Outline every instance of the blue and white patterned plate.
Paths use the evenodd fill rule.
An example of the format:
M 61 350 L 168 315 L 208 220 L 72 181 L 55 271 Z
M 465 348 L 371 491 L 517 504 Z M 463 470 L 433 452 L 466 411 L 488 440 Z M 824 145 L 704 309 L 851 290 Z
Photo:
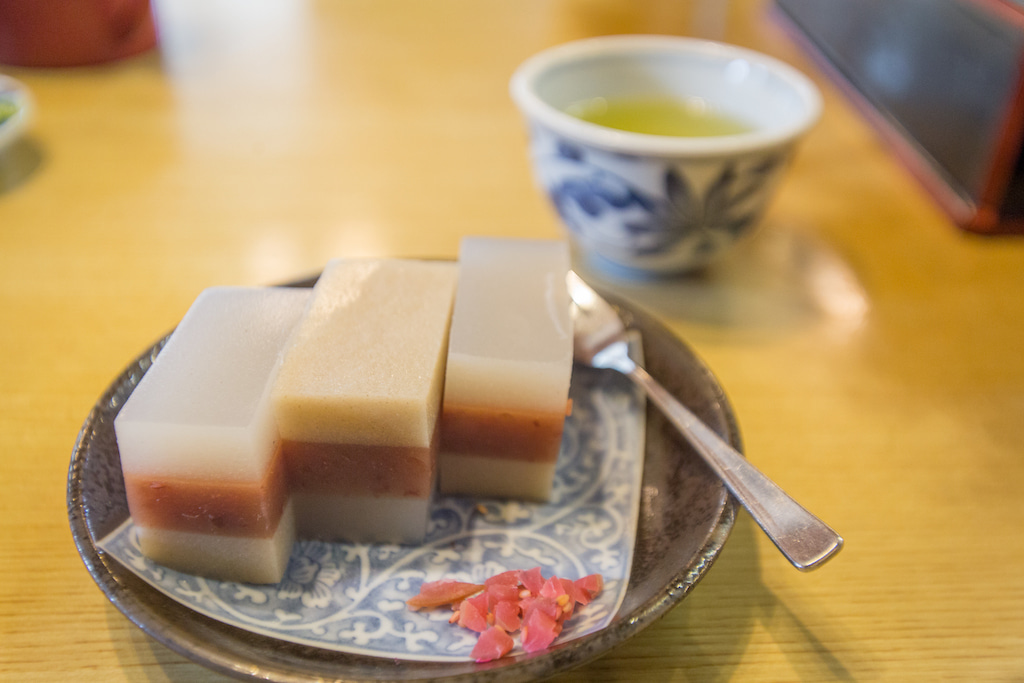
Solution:
M 540 566 L 545 576 L 556 575 L 573 579 L 599 572 L 605 578 L 605 591 L 566 622 L 560 640 L 569 640 L 605 627 L 620 605 L 631 567 L 643 466 L 643 400 L 626 378 L 587 368 L 575 368 L 570 394 L 574 409 L 567 421 L 551 499 L 547 504 L 442 497 L 434 500 L 427 539 L 419 546 L 352 544 L 305 541 L 296 542 L 284 580 L 276 586 L 261 586 L 211 580 L 177 572 L 154 563 L 141 554 L 134 527 L 129 519 L 97 545 L 156 589 L 197 612 L 241 629 L 295 643 L 372 656 L 431 661 L 468 661 L 477 633 L 449 624 L 450 610 L 409 611 L 403 602 L 417 592 L 422 582 L 446 578 L 479 583 L 502 571 Z
M 523 681 L 545 677 L 594 659 L 657 620 L 688 594 L 712 566 L 733 525 L 736 507 L 722 485 L 655 410 L 642 416 L 636 394 L 618 375 L 574 367 L 574 416 L 569 420 L 554 500 L 546 506 L 443 498 L 438 500 L 428 541 L 422 548 L 297 543 L 286 580 L 274 588 L 222 583 L 171 573 L 144 560 L 134 546 L 113 426 L 115 416 L 166 341 L 166 337 L 133 361 L 98 400 L 79 433 L 69 468 L 67 505 L 72 534 L 86 567 L 102 591 L 125 616 L 159 642 L 209 668 L 240 679 L 302 683 L 325 680 L 368 681 L 414 680 Z M 576 576 L 600 571 L 609 581 L 602 599 L 577 612 L 567 625 L 564 637 L 543 652 L 510 656 L 480 665 L 466 658 L 473 635 L 447 623 L 445 611 L 412 613 L 401 604 L 426 580 L 448 577 L 478 580 L 505 568 L 539 566 L 549 575 Z M 738 428 L 723 390 L 691 350 L 651 317 L 618 301 L 619 314 L 641 334 L 647 369 L 703 420 L 739 449 Z

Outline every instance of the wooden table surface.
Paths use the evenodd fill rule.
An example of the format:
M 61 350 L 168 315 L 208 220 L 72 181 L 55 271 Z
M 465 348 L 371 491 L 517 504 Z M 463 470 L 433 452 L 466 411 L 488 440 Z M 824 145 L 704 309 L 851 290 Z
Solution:
M 64 509 L 67 469 L 76 434 L 97 397 L 132 358 L 177 322 L 200 290 L 213 285 L 275 283 L 304 277 L 335 256 L 453 257 L 464 234 L 557 238 L 560 225 L 529 177 L 522 122 L 507 93 L 508 76 L 522 59 L 557 42 L 606 33 L 654 32 L 722 39 L 773 54 L 809 73 L 825 93 L 824 117 L 805 142 L 758 235 L 703 275 L 617 290 L 661 319 L 708 363 L 732 399 L 750 459 L 846 537 L 847 546 L 830 564 L 806 575 L 791 568 L 744 512 L 708 577 L 669 615 L 627 643 L 560 680 L 744 681 L 923 680 L 1024 681 L 1024 239 L 968 237 L 953 226 L 838 92 L 788 38 L 760 1 L 696 4 L 656 0 L 336 0 L 250 3 L 177 0 L 158 3 L 160 50 L 107 66 L 61 70 L 1 69 L 31 87 L 39 112 L 31 135 L 0 159 L 0 681 L 218 681 L 223 679 L 149 639 L 106 600 L 78 559 Z

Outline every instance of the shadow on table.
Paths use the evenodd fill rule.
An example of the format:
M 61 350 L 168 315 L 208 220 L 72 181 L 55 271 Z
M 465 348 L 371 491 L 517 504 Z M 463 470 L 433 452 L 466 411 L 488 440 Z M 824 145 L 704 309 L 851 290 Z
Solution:
M 44 161 L 44 156 L 41 148 L 30 137 L 19 139 L 0 152 L 0 198 L 22 184 L 37 171 Z
M 762 533 L 748 514 L 741 512 L 730 538 L 709 574 L 694 591 L 664 618 L 602 658 L 551 680 L 557 683 L 604 681 L 688 681 L 707 683 L 731 680 L 750 645 L 755 626 L 759 625 L 787 654 L 789 664 L 799 680 L 853 681 L 855 677 L 838 658 L 786 603 L 761 582 L 756 535 Z
M 866 294 L 854 269 L 833 247 L 809 231 L 781 224 L 767 226 L 704 270 L 675 277 L 650 280 L 611 280 L 577 259 L 574 266 L 583 278 L 630 301 L 659 318 L 687 323 L 708 334 L 756 342 L 812 326 L 825 324 L 833 328 L 854 328 L 860 324 L 868 309 Z

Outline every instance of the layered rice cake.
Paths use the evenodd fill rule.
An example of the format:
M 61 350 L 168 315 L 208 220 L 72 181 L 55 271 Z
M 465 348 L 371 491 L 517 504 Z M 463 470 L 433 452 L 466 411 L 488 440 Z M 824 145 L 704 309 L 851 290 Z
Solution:
M 317 283 L 307 312 L 288 346 L 273 397 L 296 514 L 297 530 L 300 537 L 358 542 L 420 543 L 424 537 L 435 480 L 439 419 L 449 327 L 458 270 L 455 263 L 391 259 L 361 260 L 330 261 Z
M 566 275 L 571 264 L 568 249 L 564 242 L 483 238 L 465 238 L 460 245 L 460 274 L 451 328 L 443 406 L 439 490 L 447 494 L 547 500 L 550 494 L 566 414 L 572 363 L 572 325 Z
M 208 289 L 198 297 L 121 410 L 114 423 L 130 513 L 137 528 L 142 552 L 154 561 L 183 572 L 239 582 L 277 583 L 284 575 L 294 538 L 293 512 L 286 484 L 284 462 L 271 404 L 271 393 L 286 341 L 302 315 L 311 292 L 302 289 L 225 287 Z

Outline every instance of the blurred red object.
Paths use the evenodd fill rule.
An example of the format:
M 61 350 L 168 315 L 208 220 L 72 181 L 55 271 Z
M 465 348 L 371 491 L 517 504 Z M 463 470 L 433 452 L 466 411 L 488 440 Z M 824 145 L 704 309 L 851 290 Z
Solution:
M 79 66 L 107 62 L 138 54 L 154 47 L 156 43 L 156 31 L 149 0 L 0 0 L 0 64 L 35 67 Z

